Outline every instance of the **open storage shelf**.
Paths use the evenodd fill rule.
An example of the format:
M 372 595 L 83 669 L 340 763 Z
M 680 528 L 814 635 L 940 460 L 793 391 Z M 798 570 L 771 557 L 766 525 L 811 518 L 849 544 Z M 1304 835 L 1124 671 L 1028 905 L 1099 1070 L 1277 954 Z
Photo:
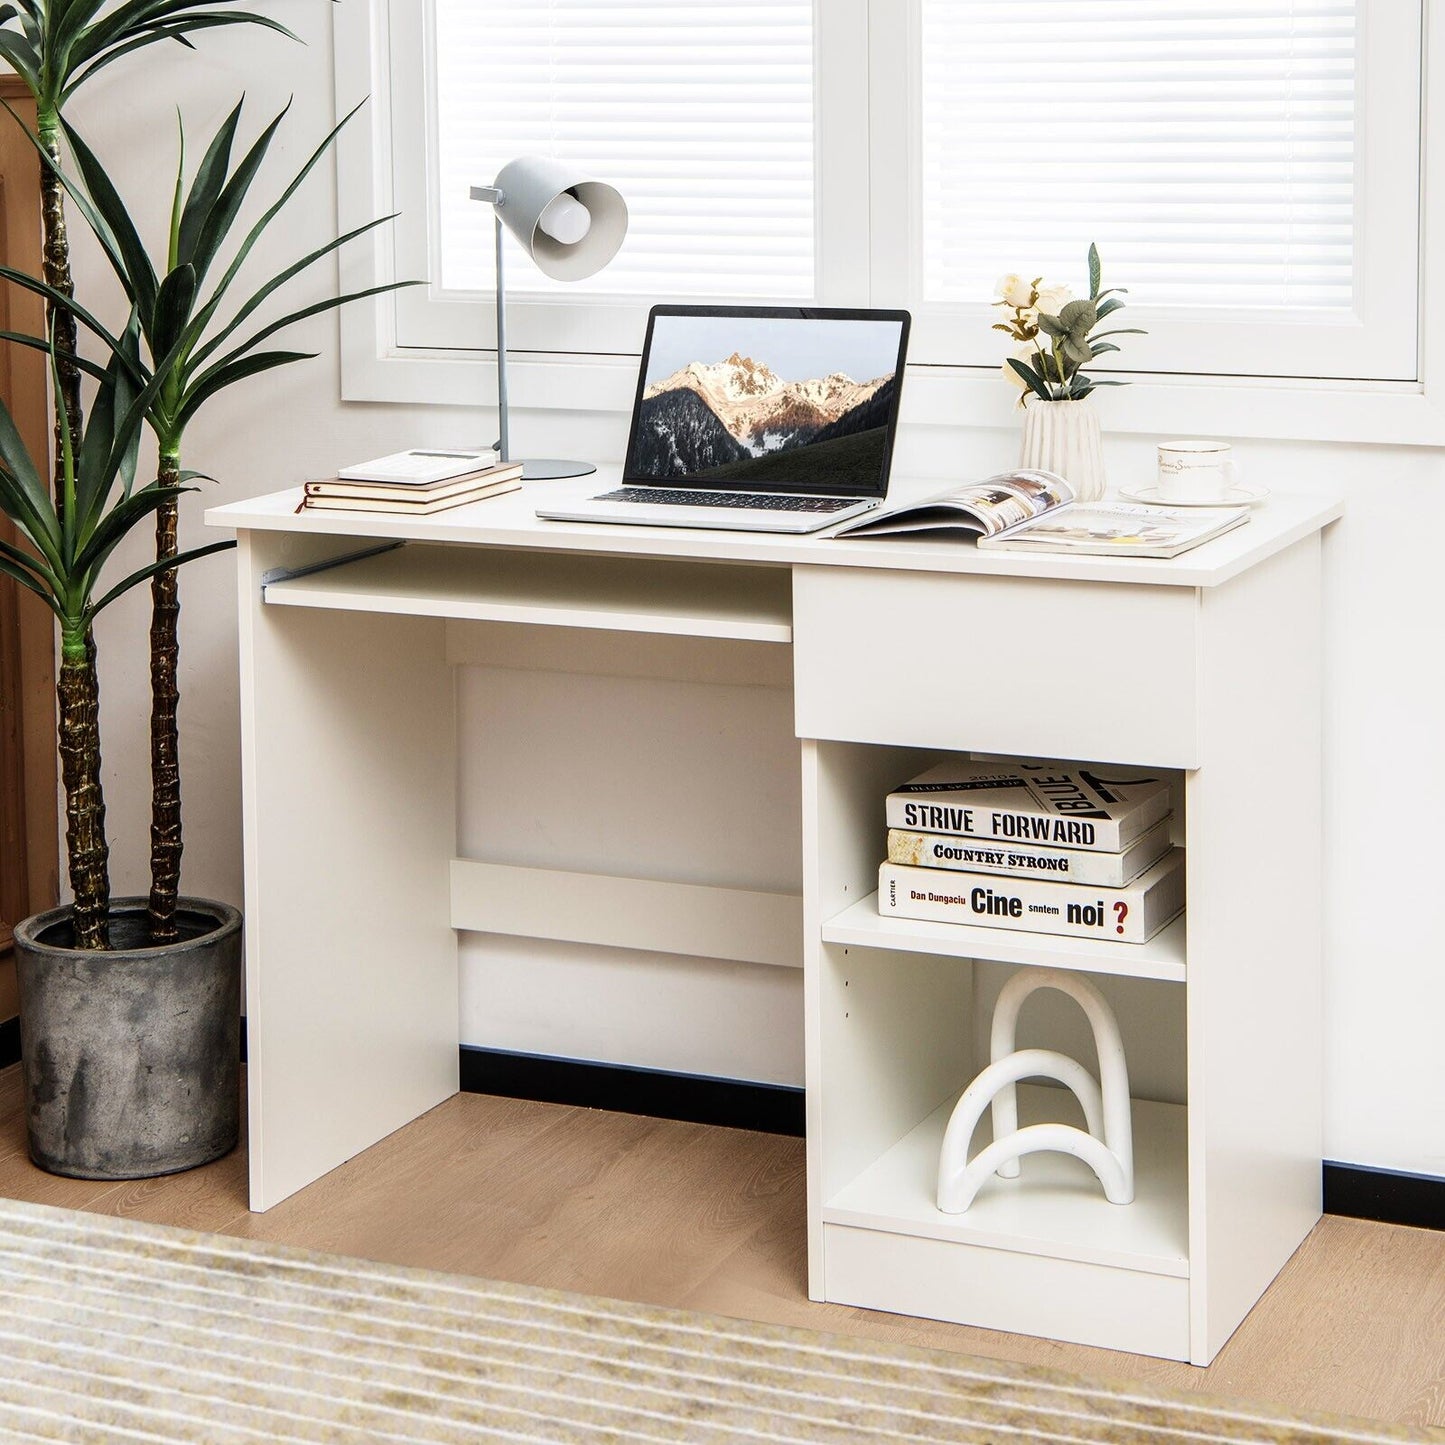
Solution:
M 1136 1192 L 1132 1205 L 1111 1205 L 1086 1163 L 1053 1152 L 1025 1157 L 1019 1179 L 990 1178 L 968 1211 L 957 1215 L 940 1212 L 935 1203 L 939 1149 L 955 1100 L 950 1099 L 822 1205 L 823 1222 L 1179 1277 L 1188 1276 L 1187 1116 L 1184 1106 L 1133 1101 Z M 1018 1091 L 1021 1124 L 1049 1121 L 1081 1122 L 1081 1114 L 1067 1091 L 1023 1084 Z M 977 1153 L 991 1138 L 986 1115 L 972 1152 Z
M 823 924 L 820 936 L 827 943 L 1066 969 L 1117 976 L 1183 982 L 1185 978 L 1185 914 L 1181 914 L 1146 943 L 1130 944 L 971 926 L 964 924 L 883 917 L 878 912 L 876 890 Z
M 264 599 L 271 605 L 494 621 L 783 643 L 792 641 L 791 574 L 787 568 L 501 550 L 410 543 L 316 570 L 268 581 Z

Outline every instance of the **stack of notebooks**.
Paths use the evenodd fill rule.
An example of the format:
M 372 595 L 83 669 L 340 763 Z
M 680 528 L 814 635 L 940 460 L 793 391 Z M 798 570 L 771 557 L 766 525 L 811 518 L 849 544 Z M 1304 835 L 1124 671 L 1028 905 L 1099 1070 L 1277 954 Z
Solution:
M 1170 846 L 1171 786 L 1167 772 L 1034 759 L 1007 762 L 960 759 L 939 764 L 887 796 L 888 860 L 880 868 L 878 902 L 880 914 L 1134 943 L 1145 942 L 1182 911 L 1185 903 L 1184 852 Z
M 428 452 L 408 452 L 343 469 L 335 478 L 305 482 L 303 499 L 296 511 L 312 509 L 390 513 L 426 516 L 521 488 L 522 463 L 518 462 L 489 462 L 490 453 L 472 454 Z

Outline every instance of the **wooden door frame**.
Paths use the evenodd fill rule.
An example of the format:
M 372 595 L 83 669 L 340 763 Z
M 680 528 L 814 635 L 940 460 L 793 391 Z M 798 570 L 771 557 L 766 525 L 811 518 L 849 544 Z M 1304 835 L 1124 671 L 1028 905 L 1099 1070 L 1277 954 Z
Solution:
M 18 1012 L 10 961 L 10 924 L 57 901 L 59 877 L 54 621 L 47 607 L 7 579 L 0 579 L 0 959 L 0 1020 Z M 6 264 L 41 275 L 41 229 L 38 161 L 32 144 L 8 116 L 0 119 L 0 251 Z M 50 412 L 44 357 L 15 346 L 0 346 L 0 390 L 26 443 L 37 460 L 49 456 Z M 43 335 L 43 308 L 38 298 L 11 286 L 0 291 L 0 326 Z M 34 104 L 22 82 L 13 76 L 0 78 L 0 95 L 26 122 L 33 122 Z M 0 536 L 14 540 L 13 529 L 0 520 Z

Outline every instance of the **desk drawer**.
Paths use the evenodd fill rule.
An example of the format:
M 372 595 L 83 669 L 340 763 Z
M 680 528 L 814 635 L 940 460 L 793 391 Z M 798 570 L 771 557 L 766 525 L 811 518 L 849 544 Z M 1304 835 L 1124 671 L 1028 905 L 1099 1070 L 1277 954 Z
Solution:
M 1197 766 L 1196 709 L 1197 593 L 1193 588 L 799 566 L 794 569 L 794 635 L 797 733 L 800 737 L 1186 767 Z

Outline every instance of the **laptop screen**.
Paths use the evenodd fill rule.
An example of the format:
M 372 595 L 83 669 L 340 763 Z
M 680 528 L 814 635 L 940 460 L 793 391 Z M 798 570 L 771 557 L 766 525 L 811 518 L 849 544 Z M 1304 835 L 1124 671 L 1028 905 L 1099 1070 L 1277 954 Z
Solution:
M 910 322 L 908 312 L 821 309 L 657 306 L 650 313 L 624 473 L 625 481 L 680 487 L 872 497 L 886 496 Z

